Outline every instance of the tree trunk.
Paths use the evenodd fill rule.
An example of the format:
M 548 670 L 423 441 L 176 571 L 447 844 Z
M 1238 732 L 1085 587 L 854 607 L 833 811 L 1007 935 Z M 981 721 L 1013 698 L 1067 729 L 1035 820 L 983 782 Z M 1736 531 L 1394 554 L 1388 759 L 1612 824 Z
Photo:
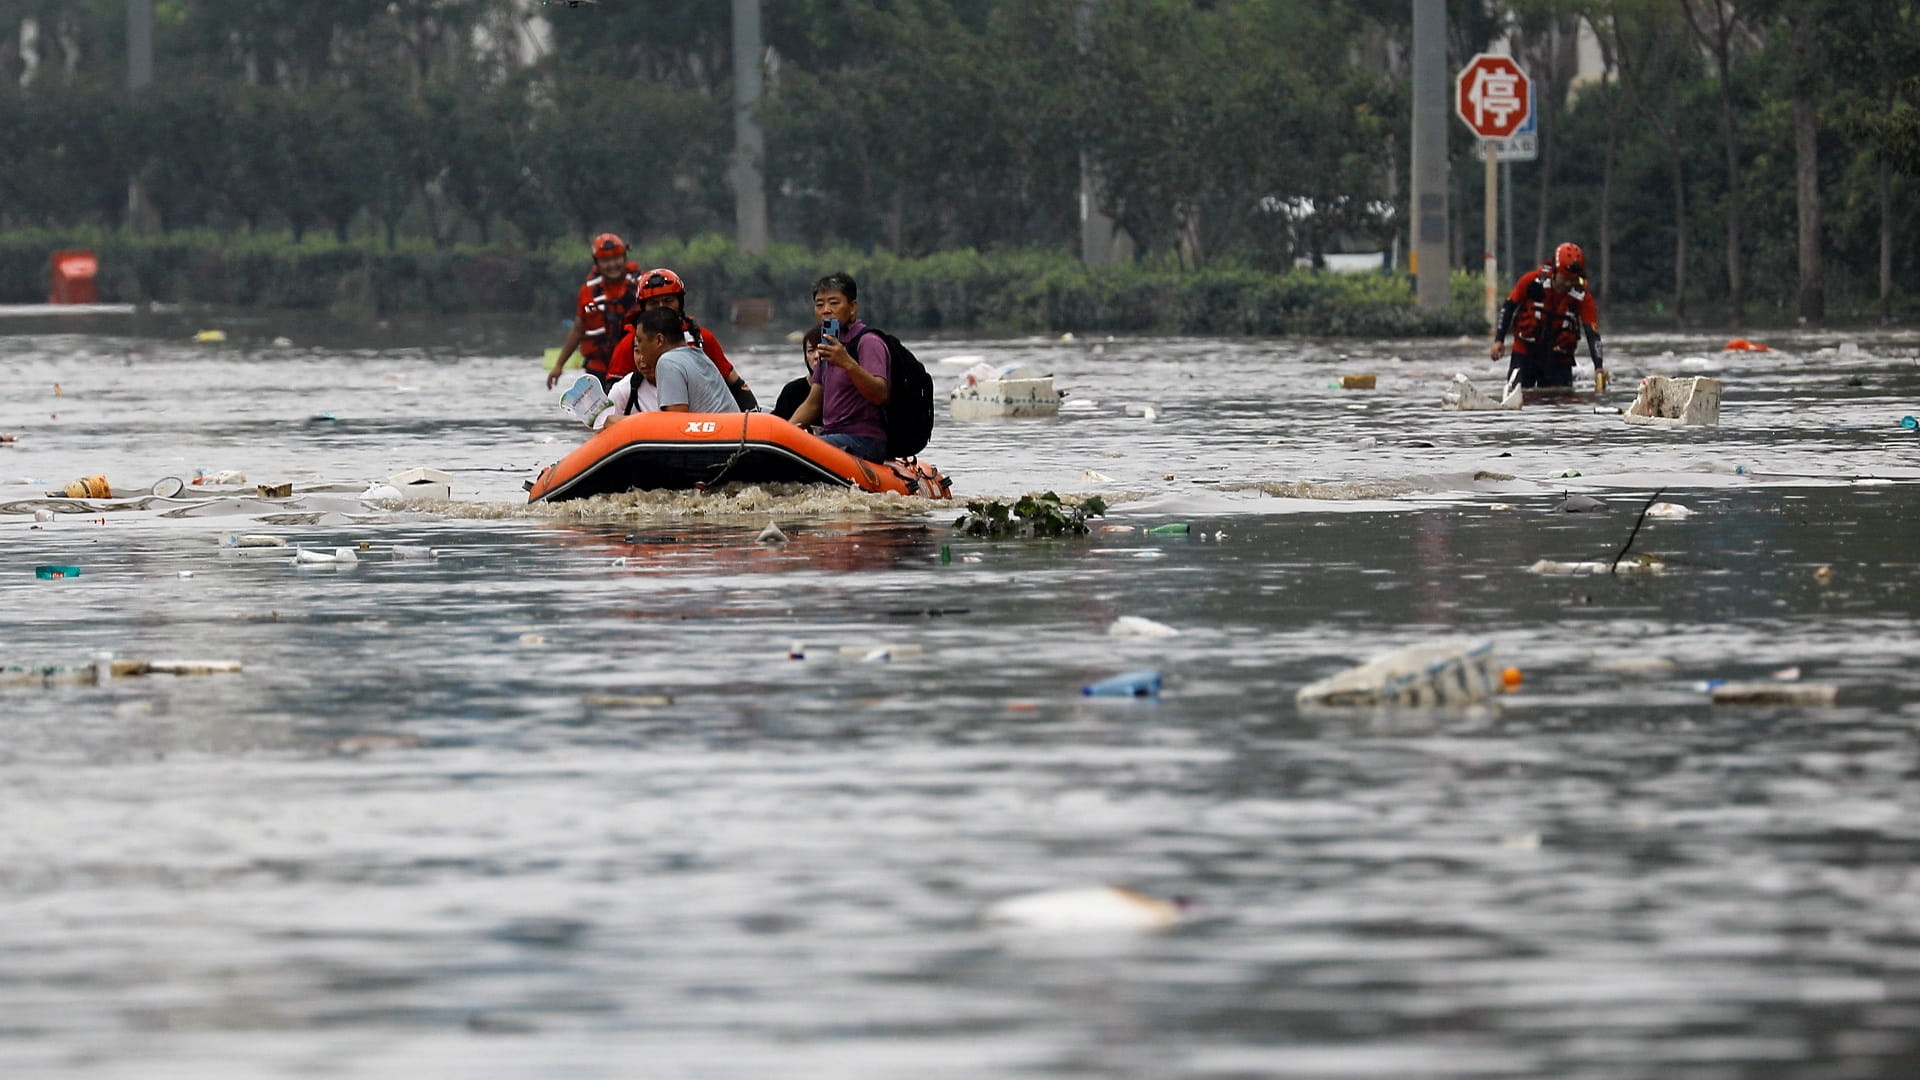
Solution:
M 1883 158 L 1878 163 L 1878 188 L 1880 224 L 1879 295 L 1880 318 L 1883 324 L 1891 322 L 1892 266 L 1893 234 L 1890 162 Z
M 1721 130 L 1727 178 L 1725 221 L 1726 265 L 1731 319 L 1737 324 L 1744 320 L 1744 289 L 1741 226 L 1743 199 L 1743 181 L 1739 163 L 1728 65 L 1723 58 L 1720 70 L 1721 92 Z
M 1674 285 L 1673 314 L 1676 327 L 1684 327 L 1687 274 L 1687 213 L 1684 168 L 1681 158 L 1681 149 L 1676 129 L 1670 128 L 1667 133 L 1667 141 L 1673 190 L 1676 235 L 1674 245 Z
M 1570 82 L 1578 67 L 1578 20 L 1569 20 L 1565 25 L 1557 18 L 1548 24 L 1546 45 L 1541 54 L 1545 62 L 1536 86 L 1539 156 L 1535 167 L 1538 180 L 1538 198 L 1534 253 L 1528 266 L 1545 261 L 1552 249 L 1550 213 L 1550 201 L 1557 142 L 1556 132 Z
M 1550 199 L 1555 151 L 1557 141 L 1551 133 L 1552 129 L 1542 124 L 1539 136 L 1539 155 L 1535 168 L 1538 184 L 1537 218 L 1534 253 L 1531 261 L 1521 260 L 1527 265 L 1537 265 L 1545 260 L 1546 254 L 1550 252 Z
M 1822 254 L 1822 211 L 1819 187 L 1818 162 L 1818 129 L 1816 104 L 1806 92 L 1800 91 L 1794 96 L 1793 107 L 1798 222 L 1799 316 L 1804 322 L 1817 323 L 1824 319 L 1825 311 Z
M 1598 297 L 1604 299 L 1610 297 L 1611 238 L 1611 199 L 1617 153 L 1618 135 L 1617 109 L 1612 97 L 1612 89 L 1603 85 L 1602 92 L 1607 95 L 1605 107 L 1607 136 L 1604 149 L 1599 214 L 1599 278 Z

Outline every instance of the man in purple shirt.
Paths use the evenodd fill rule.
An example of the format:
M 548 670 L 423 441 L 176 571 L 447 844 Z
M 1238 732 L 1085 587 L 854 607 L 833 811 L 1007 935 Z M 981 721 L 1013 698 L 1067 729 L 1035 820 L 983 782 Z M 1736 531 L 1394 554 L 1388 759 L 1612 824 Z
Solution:
M 817 424 L 823 440 L 863 459 L 878 462 L 886 459 L 887 435 L 882 407 L 888 399 L 890 372 L 888 345 L 876 334 L 865 333 L 866 325 L 858 320 L 857 284 L 849 274 L 838 272 L 819 279 L 812 288 L 816 317 L 824 323 L 836 319 L 840 327 L 839 337 L 823 336 L 817 365 L 810 375 L 811 390 L 791 418 L 794 424 L 805 427 Z M 845 343 L 852 342 L 851 353 Z

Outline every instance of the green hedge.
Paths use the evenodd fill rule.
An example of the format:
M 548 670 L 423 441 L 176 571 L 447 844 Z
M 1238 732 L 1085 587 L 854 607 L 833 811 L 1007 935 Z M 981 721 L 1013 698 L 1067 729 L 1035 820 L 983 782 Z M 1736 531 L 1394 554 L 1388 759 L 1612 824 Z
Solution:
M 1450 308 L 1428 313 L 1414 306 L 1406 277 L 1381 273 L 1335 274 L 1301 271 L 1279 276 L 1248 270 L 1183 271 L 1135 265 L 1088 269 L 1069 256 L 1043 252 L 984 253 L 957 250 L 914 260 L 873 253 L 778 247 L 761 256 L 743 256 L 721 237 L 638 249 L 633 258 L 644 266 L 670 265 L 689 283 L 695 317 L 717 325 L 728 321 L 732 301 L 758 296 L 773 300 L 776 322 L 799 325 L 811 320 L 810 284 L 824 273 L 843 269 L 859 280 L 863 305 L 877 320 L 902 330 L 1179 332 L 1197 334 L 1410 336 L 1484 333 L 1477 278 L 1455 274 Z M 135 236 L 114 231 L 21 231 L 0 235 L 0 302 L 28 303 L 46 299 L 51 250 L 90 247 L 100 258 L 98 289 L 102 301 L 151 301 L 271 309 L 326 309 L 350 315 L 521 313 L 564 318 L 589 264 L 579 244 L 534 252 L 404 243 L 392 252 L 374 244 L 340 244 L 311 237 L 297 245 L 285 236 L 234 237 L 202 232 Z

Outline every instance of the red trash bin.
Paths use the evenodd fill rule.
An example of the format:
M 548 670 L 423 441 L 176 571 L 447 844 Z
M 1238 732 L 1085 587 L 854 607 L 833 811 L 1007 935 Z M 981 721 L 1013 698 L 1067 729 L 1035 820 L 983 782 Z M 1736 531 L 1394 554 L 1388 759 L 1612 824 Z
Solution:
M 51 256 L 52 272 L 52 286 L 50 302 L 54 304 L 91 304 L 97 302 L 95 281 L 98 265 L 94 252 L 84 250 L 55 251 Z

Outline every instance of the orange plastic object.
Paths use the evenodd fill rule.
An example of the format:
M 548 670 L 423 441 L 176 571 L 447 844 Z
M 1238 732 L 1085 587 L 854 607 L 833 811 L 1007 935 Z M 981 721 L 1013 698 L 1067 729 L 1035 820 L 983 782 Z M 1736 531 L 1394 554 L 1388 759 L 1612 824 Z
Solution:
M 1524 679 L 1520 669 L 1509 666 L 1502 671 L 1502 681 L 1504 688 L 1510 691 L 1519 687 Z
M 97 302 L 95 279 L 98 268 L 98 262 L 93 252 L 85 250 L 70 250 L 51 253 L 52 283 L 50 304 L 91 304 Z
M 94 474 L 69 482 L 64 489 L 64 493 L 71 498 L 112 498 L 112 492 L 106 476 L 99 474 Z
M 1724 347 L 1724 351 L 1761 352 L 1767 352 L 1771 351 L 1769 347 L 1761 343 L 1739 338 L 1730 340 Z

